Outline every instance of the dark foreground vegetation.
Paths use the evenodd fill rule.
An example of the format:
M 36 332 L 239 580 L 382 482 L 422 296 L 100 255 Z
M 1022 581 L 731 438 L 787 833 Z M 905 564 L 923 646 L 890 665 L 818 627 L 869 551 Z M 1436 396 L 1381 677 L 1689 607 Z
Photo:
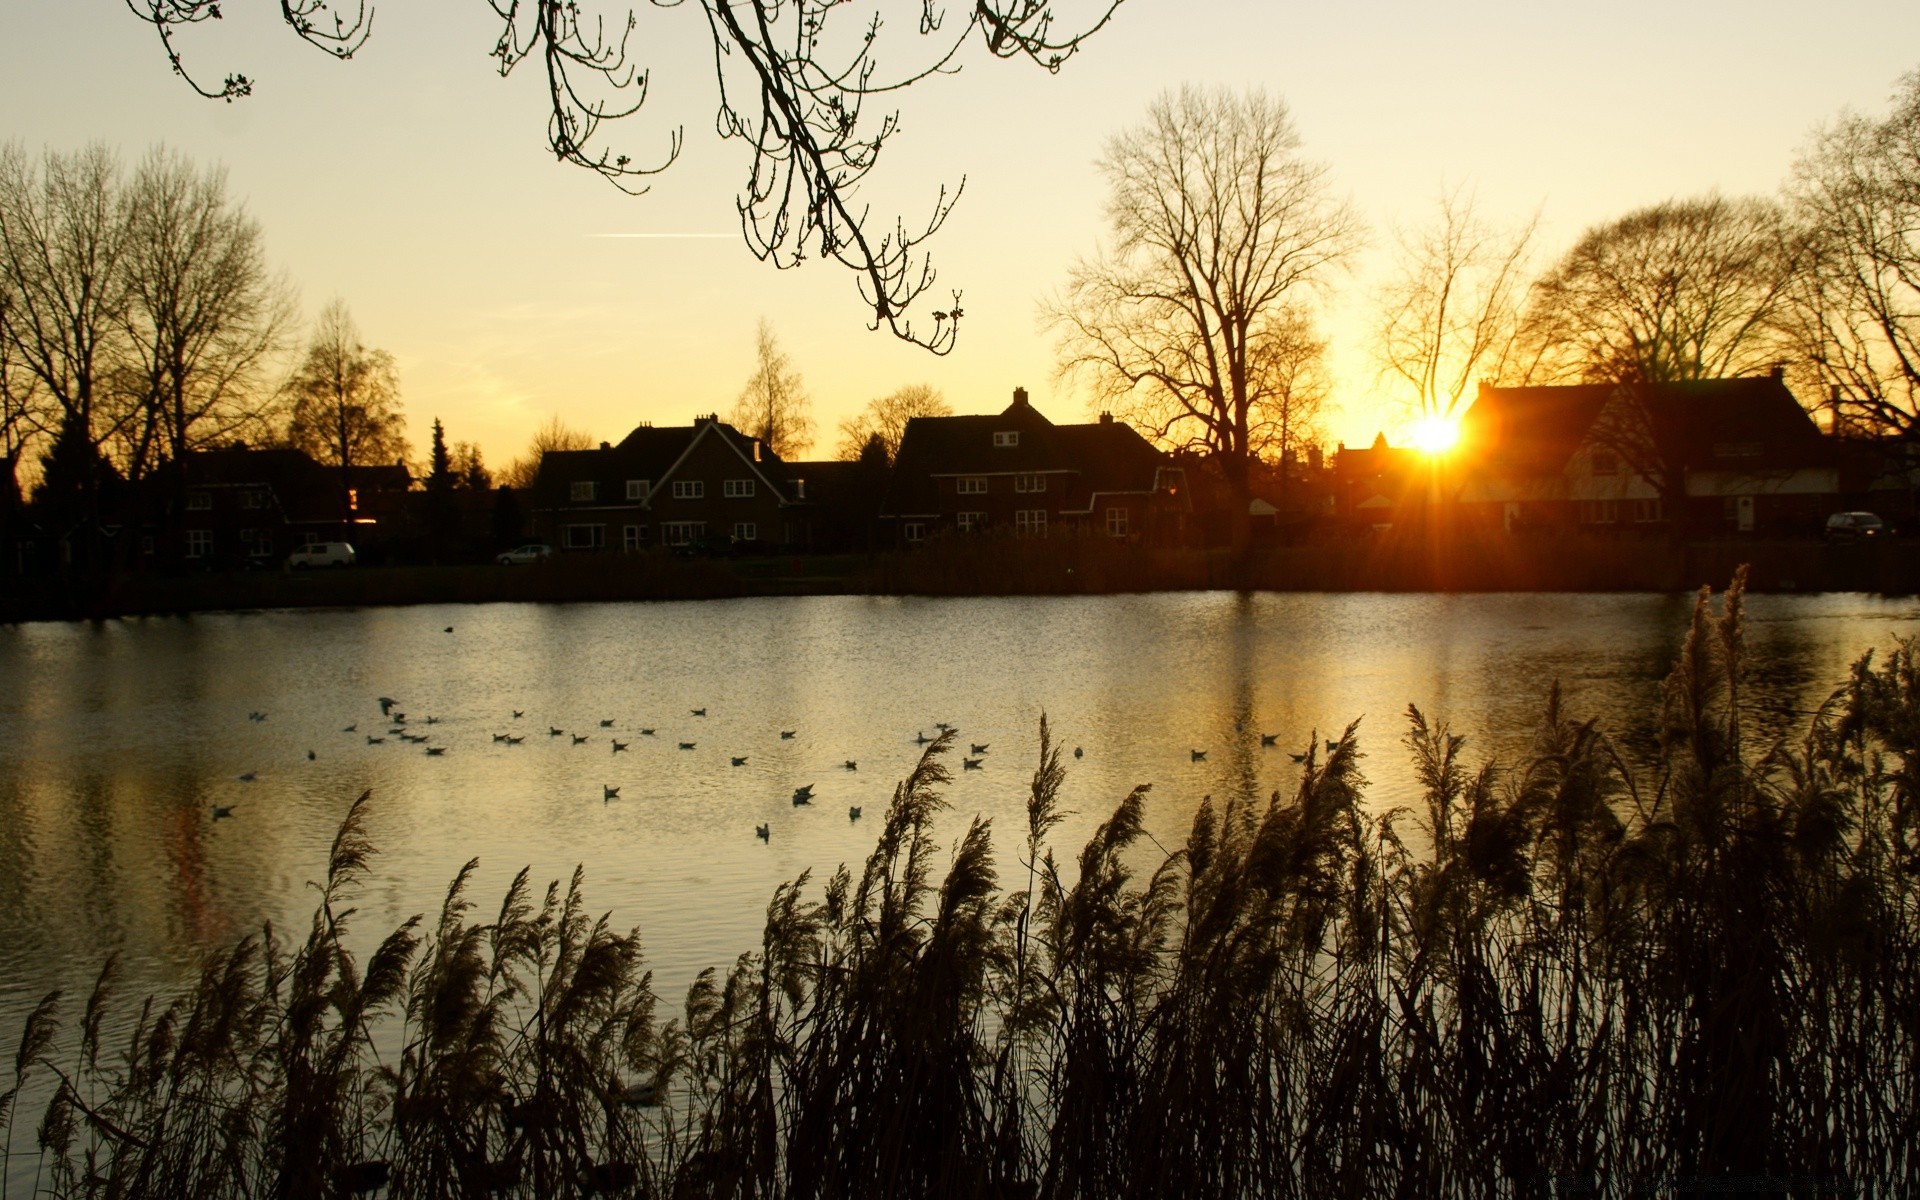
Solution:
M 74 619 L 238 609 L 498 602 L 588 602 L 840 594 L 960 596 L 1093 594 L 1222 589 L 1286 591 L 1630 591 L 1681 592 L 1750 564 L 1750 586 L 1757 591 L 1853 591 L 1908 595 L 1920 590 L 1920 539 L 1837 546 L 1808 539 L 1676 541 L 1660 538 L 1574 534 L 1430 538 L 1417 531 L 1257 546 L 1247 553 L 1125 544 L 1099 537 L 946 539 L 903 553 L 678 558 L 670 555 L 562 556 L 534 565 L 361 566 L 342 570 L 247 570 L 131 573 L 109 577 L 0 582 L 0 620 Z
M 1305 749 L 1297 790 L 1262 802 L 1201 803 L 1185 846 L 1167 854 L 1143 834 L 1144 787 L 1125 797 L 1072 858 L 1050 847 L 1065 767 L 1043 724 L 1025 826 L 1007 863 L 978 818 L 950 845 L 938 828 L 947 739 L 934 744 L 896 793 L 866 864 L 776 889 L 759 949 L 700 977 L 673 1016 L 659 1013 L 637 937 L 591 915 L 579 876 L 541 891 L 521 875 L 492 914 L 476 914 L 461 873 L 437 916 L 406 922 L 360 960 L 348 947 L 352 897 L 369 861 L 362 796 L 342 822 L 310 932 L 293 944 L 271 928 L 216 957 L 187 994 L 126 1005 L 113 995 L 111 966 L 77 1010 L 51 995 L 27 1020 L 4 1105 L 37 1092 L 32 1112 L 0 1107 L 15 1179 L 52 1196 L 1192 1196 L 1903 1195 L 1920 1172 L 1919 670 L 1913 645 L 1862 660 L 1795 741 L 1756 747 L 1742 737 L 1740 579 L 1715 612 L 1704 592 L 1661 702 L 1658 761 L 1638 769 L 1551 695 L 1532 752 L 1516 763 L 1469 767 L 1459 738 L 1411 708 L 1405 737 L 1426 791 L 1419 811 L 1368 807 L 1355 728 Z

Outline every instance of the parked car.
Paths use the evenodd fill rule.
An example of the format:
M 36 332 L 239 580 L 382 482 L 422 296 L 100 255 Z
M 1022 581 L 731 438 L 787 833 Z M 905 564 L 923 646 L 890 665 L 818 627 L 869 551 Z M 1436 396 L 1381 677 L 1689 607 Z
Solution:
M 523 545 L 496 555 L 496 563 L 504 566 L 529 564 L 543 561 L 552 555 L 552 546 L 536 543 Z
M 311 567 L 335 567 L 342 568 L 354 565 L 356 561 L 356 552 L 350 544 L 343 542 L 317 542 L 296 550 L 289 555 L 286 564 L 289 569 L 305 569 Z
M 1832 514 L 1827 520 L 1825 528 L 1825 538 L 1832 543 L 1849 543 L 1867 539 L 1877 540 L 1888 536 L 1887 530 L 1880 517 L 1870 512 L 1857 511 Z

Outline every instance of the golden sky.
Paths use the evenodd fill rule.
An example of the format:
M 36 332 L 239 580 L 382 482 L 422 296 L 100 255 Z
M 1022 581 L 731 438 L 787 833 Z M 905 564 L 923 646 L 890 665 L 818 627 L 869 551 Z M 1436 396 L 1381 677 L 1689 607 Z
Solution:
M 181 33 L 178 44 L 207 80 L 238 70 L 256 79 L 255 95 L 231 105 L 198 99 L 168 72 L 157 38 L 116 0 L 44 0 L 12 7 L 0 49 L 0 132 L 33 148 L 106 140 L 132 161 L 157 141 L 225 167 L 311 315 L 336 294 L 347 301 L 367 341 L 395 354 L 417 453 L 436 415 L 455 441 L 478 441 L 496 466 L 513 456 L 551 413 L 601 439 L 730 407 L 752 368 L 755 322 L 766 317 L 807 382 L 821 432 L 813 453 L 831 454 L 834 425 L 873 397 L 907 383 L 933 383 L 960 412 L 998 411 L 1018 385 L 1054 420 L 1085 420 L 1086 401 L 1054 377 L 1054 352 L 1035 308 L 1101 235 L 1102 190 L 1092 164 L 1107 136 L 1139 119 L 1152 95 L 1188 82 L 1264 88 L 1288 101 L 1307 146 L 1370 225 L 1369 247 L 1325 297 L 1324 329 L 1333 341 L 1337 409 L 1327 416 L 1329 440 L 1366 441 L 1381 427 L 1397 439 L 1408 416 L 1381 397 L 1368 339 L 1370 301 L 1399 226 L 1421 222 L 1444 187 L 1473 188 L 1483 215 L 1511 221 L 1542 211 L 1541 250 L 1554 254 L 1587 225 L 1672 196 L 1774 192 L 1811 127 L 1848 107 L 1881 112 L 1897 77 L 1920 66 L 1920 5 L 1909 0 L 1751 1 L 1637 0 L 1574 6 L 1525 1 L 1285 3 L 1274 0 L 1127 0 L 1112 24 L 1058 74 L 971 54 L 958 76 L 934 79 L 902 99 L 902 123 L 868 194 L 912 218 L 964 175 L 965 197 L 933 247 L 942 285 L 965 290 L 961 345 L 944 360 L 871 331 L 846 271 L 818 264 L 782 273 L 756 262 L 737 238 L 733 201 L 748 160 L 712 134 L 711 50 L 698 6 L 642 7 L 632 51 L 654 70 L 649 112 L 629 121 L 621 143 L 645 158 L 684 125 L 686 152 L 646 197 L 630 198 L 545 152 L 543 81 L 532 62 L 502 82 L 487 55 L 500 31 L 487 4 L 384 0 L 369 44 L 351 62 L 334 62 L 287 34 L 269 0 L 230 0 L 226 21 Z M 907 23 L 919 5 L 887 0 Z

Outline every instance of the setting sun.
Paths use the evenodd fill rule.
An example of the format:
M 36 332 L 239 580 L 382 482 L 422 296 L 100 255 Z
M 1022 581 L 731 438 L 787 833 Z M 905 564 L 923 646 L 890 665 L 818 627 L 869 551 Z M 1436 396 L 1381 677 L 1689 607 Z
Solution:
M 1428 416 L 1422 418 L 1414 424 L 1409 433 L 1409 441 L 1416 449 L 1431 455 L 1439 455 L 1447 453 L 1453 449 L 1459 440 L 1459 427 L 1457 422 L 1440 416 Z

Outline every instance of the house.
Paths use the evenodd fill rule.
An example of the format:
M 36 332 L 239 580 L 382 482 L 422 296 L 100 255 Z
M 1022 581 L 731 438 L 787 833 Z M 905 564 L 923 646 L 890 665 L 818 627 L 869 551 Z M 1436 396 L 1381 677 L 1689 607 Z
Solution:
M 810 510 L 802 484 L 764 444 L 709 414 L 686 426 L 657 428 L 643 423 L 617 445 L 604 442 L 596 449 L 545 453 L 531 494 L 532 521 L 536 534 L 567 552 L 642 551 L 655 547 L 696 548 L 724 543 L 735 546 L 794 548 L 807 546 L 811 536 Z
M 1770 375 L 1637 386 L 1605 384 L 1533 387 L 1482 387 L 1465 416 L 1448 490 L 1465 518 L 1508 530 L 1547 527 L 1614 529 L 1682 527 L 1691 531 L 1785 536 L 1817 533 L 1840 493 L 1839 457 L 1775 370 Z
M 1369 447 L 1349 447 L 1341 442 L 1334 453 L 1332 487 L 1335 518 L 1345 527 L 1356 532 L 1381 531 L 1408 520 L 1424 499 L 1426 476 L 1420 454 L 1410 448 L 1390 446 L 1383 432 L 1378 434 Z
M 187 453 L 181 465 L 177 505 L 164 521 L 147 523 L 139 545 L 142 562 L 223 565 L 271 562 L 304 545 L 325 541 L 347 541 L 363 548 L 375 539 L 412 484 L 404 464 L 353 467 L 346 472 L 319 463 L 302 451 L 288 448 L 252 448 L 237 443 L 231 447 Z M 165 471 L 154 480 L 155 489 L 171 486 Z M 149 503 L 149 512 L 168 512 L 168 503 Z
M 1104 415 L 1096 423 L 1056 425 L 1032 406 L 1024 388 L 1015 388 L 1011 405 L 997 415 L 914 417 L 906 425 L 879 517 L 896 543 L 912 545 L 937 535 L 1009 532 L 1018 536 L 1046 537 L 1064 530 L 1129 540 L 1177 538 L 1191 509 L 1184 471 L 1130 427 Z

